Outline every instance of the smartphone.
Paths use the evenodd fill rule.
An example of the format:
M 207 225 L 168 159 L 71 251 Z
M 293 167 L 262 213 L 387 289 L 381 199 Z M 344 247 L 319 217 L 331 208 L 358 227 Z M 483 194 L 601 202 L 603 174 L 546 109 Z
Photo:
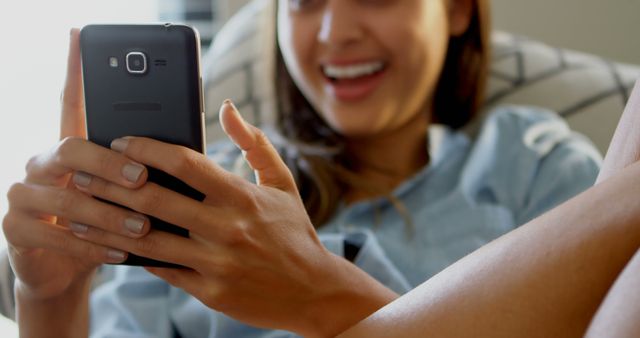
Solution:
M 184 146 L 205 154 L 204 108 L 199 60 L 200 54 L 199 36 L 196 30 L 186 25 L 162 24 L 145 25 L 88 25 L 81 29 L 80 42 L 88 140 L 108 148 L 112 140 L 125 136 L 137 136 L 153 138 L 161 141 Z M 148 167 L 148 180 L 197 200 L 204 200 L 204 194 L 162 171 Z M 166 231 L 185 237 L 190 236 L 187 230 L 149 215 L 152 229 Z M 144 266 L 176 266 L 172 264 L 130 254 L 127 260 L 121 264 Z

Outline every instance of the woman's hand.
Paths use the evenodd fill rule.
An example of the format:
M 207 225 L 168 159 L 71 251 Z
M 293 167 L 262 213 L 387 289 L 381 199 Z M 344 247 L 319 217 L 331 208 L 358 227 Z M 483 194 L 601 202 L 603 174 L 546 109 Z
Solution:
M 115 263 L 123 261 L 127 256 L 125 252 L 81 240 L 72 234 L 70 228 L 78 231 L 86 227 L 82 224 L 91 224 L 119 235 L 138 238 L 148 231 L 149 223 L 145 216 L 101 202 L 75 189 L 75 184 L 84 184 L 93 176 L 100 177 L 120 186 L 135 189 L 145 183 L 147 174 L 145 167 L 112 150 L 101 147 L 87 141 L 84 123 L 84 104 L 80 68 L 79 33 L 77 29 L 71 31 L 67 78 L 62 99 L 61 142 L 49 152 L 33 157 L 26 166 L 26 177 L 22 182 L 14 184 L 8 193 L 9 209 L 3 221 L 3 229 L 8 242 L 9 258 L 17 278 L 16 287 L 21 299 L 42 302 L 64 296 L 71 288 L 86 289 L 95 268 L 102 263 Z
M 287 329 L 308 336 L 325 336 L 334 335 L 352 325 L 394 298 L 395 294 L 345 260 L 332 254 L 322 246 L 306 212 L 291 174 L 264 134 L 258 129 L 245 123 L 230 102 L 226 102 L 221 109 L 221 121 L 226 133 L 244 153 L 247 161 L 257 174 L 257 185 L 224 170 L 210 161 L 203 155 L 183 147 L 143 138 L 126 138 L 115 140 L 111 146 L 133 160 L 162 170 L 178 178 L 206 195 L 204 202 L 199 202 L 149 182 L 136 191 L 95 177 L 82 188 L 89 193 L 178 225 L 190 230 L 190 239 L 159 231 L 152 231 L 142 239 L 130 239 L 93 227 L 75 235 L 91 242 L 148 257 L 183 265 L 189 269 L 146 268 L 151 272 L 191 294 L 210 307 L 255 326 Z

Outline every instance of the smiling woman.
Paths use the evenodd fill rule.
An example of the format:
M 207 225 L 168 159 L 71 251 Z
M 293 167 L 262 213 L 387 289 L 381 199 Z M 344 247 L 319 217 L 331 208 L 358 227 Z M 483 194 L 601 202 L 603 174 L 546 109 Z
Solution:
M 257 0 L 255 4 L 269 4 L 270 27 L 276 34 L 266 41 L 278 51 L 269 87 L 276 87 L 276 129 L 282 137 L 272 144 L 264 132 L 244 120 L 230 100 L 225 101 L 218 116 L 227 139 L 208 148 L 217 161 L 184 147 L 142 137 L 119 138 L 103 149 L 82 139 L 84 127 L 78 30 L 71 31 L 62 118 L 63 141 L 29 161 L 24 181 L 13 184 L 8 194 L 10 203 L 3 225 L 15 274 L 15 294 L 19 324 L 23 337 L 65 336 L 240 337 L 333 337 L 380 310 L 409 300 L 428 300 L 402 317 L 424 314 L 432 336 L 576 336 L 584 331 L 608 288 L 640 244 L 640 205 L 634 197 L 640 187 L 640 164 L 634 165 L 550 212 L 545 212 L 593 184 L 602 160 L 587 140 L 571 132 L 558 115 L 534 107 L 492 107 L 473 136 L 465 129 L 479 113 L 489 56 L 489 0 Z M 146 180 L 146 175 L 127 181 L 129 161 L 167 173 L 206 195 L 199 202 Z M 131 254 L 181 265 L 184 269 L 150 268 L 104 265 L 105 281 L 90 293 L 93 275 L 101 264 L 122 262 Z M 144 214 L 188 229 L 189 237 L 177 236 L 146 226 L 131 228 L 132 213 Z M 398 335 L 378 329 L 385 337 Z

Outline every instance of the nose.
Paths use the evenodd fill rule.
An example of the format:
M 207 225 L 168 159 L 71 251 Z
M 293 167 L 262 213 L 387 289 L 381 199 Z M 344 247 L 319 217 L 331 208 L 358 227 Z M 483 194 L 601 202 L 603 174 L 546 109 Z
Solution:
M 340 47 L 349 45 L 361 39 L 364 35 L 364 30 L 358 19 L 358 15 L 353 0 L 327 0 L 322 17 L 321 25 L 318 34 L 318 41 L 333 47 Z

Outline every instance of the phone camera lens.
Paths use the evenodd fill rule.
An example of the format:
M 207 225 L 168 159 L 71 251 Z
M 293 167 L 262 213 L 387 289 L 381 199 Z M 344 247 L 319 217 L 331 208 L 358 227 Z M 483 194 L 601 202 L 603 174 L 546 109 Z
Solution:
M 140 52 L 129 52 L 126 56 L 126 64 L 128 72 L 134 74 L 143 74 L 147 71 L 147 66 L 146 57 L 144 53 Z

